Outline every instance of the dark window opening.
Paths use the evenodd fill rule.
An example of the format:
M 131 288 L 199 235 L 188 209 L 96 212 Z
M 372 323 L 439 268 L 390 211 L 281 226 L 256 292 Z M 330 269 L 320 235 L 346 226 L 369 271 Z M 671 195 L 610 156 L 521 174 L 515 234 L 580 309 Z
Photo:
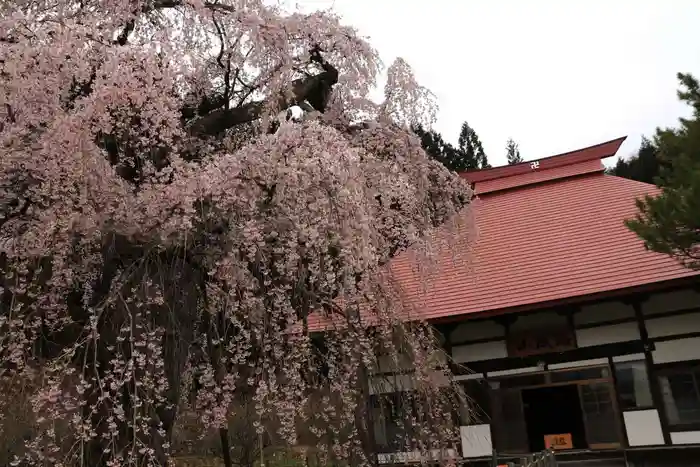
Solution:
M 578 388 L 575 384 L 522 390 L 523 409 L 526 425 L 530 452 L 537 452 L 545 449 L 545 436 L 567 434 L 571 435 L 571 439 L 574 449 L 581 449 L 586 448 L 587 444 Z
M 390 393 L 375 395 L 371 395 L 372 419 L 374 426 L 375 442 L 380 453 L 387 453 L 400 451 L 403 443 L 406 414 L 406 409 L 410 409 L 407 394 L 403 392 Z
M 484 379 L 474 379 L 472 380 L 466 380 L 461 382 L 466 400 L 461 408 L 459 421 L 461 425 L 474 425 L 490 423 L 491 417 L 491 399 L 489 386 Z
M 520 389 L 497 389 L 498 382 L 492 382 L 493 393 L 493 418 L 492 431 L 494 447 L 499 453 L 524 453 L 529 451 L 528 438 L 525 417 L 523 411 L 523 402 Z
M 612 385 L 608 382 L 598 382 L 579 386 L 581 405 L 583 412 L 584 423 L 586 430 L 586 435 L 589 447 L 594 448 L 602 448 L 618 446 L 620 441 L 617 419 L 617 415 L 613 398 Z
M 681 428 L 700 424 L 700 366 L 680 367 L 658 371 L 659 383 L 666 412 L 668 423 L 671 427 Z
M 491 409 L 493 413 L 492 431 L 494 446 L 498 452 L 516 453 L 535 452 L 544 449 L 547 442 L 559 444 L 555 449 L 608 449 L 620 447 L 620 435 L 619 418 L 609 366 L 557 370 L 537 375 L 521 375 L 496 381 L 490 380 L 493 398 Z M 547 384 L 537 387 L 514 388 L 514 382 L 520 379 L 527 382 L 534 377 L 543 377 Z
M 648 408 L 653 407 L 653 401 L 645 361 L 631 361 L 633 362 L 615 363 L 615 372 L 617 383 L 617 388 L 620 404 L 620 408 L 624 410 L 638 408 Z

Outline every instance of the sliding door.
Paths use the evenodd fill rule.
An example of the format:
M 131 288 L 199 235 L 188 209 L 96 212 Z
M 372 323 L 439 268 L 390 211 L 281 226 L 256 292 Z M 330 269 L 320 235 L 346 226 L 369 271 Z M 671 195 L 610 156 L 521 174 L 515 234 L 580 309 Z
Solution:
M 521 389 L 497 389 L 492 387 L 492 392 L 493 402 L 492 406 L 493 420 L 492 427 L 494 447 L 499 453 L 524 453 L 529 452 L 529 444 L 527 434 L 527 430 L 521 393 Z M 492 384 L 498 386 L 497 382 Z

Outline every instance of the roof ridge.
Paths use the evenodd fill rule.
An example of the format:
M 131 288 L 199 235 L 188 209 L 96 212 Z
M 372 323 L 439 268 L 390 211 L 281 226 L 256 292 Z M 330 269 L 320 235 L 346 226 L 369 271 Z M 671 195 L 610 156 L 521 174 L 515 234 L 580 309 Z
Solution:
M 581 163 L 542 171 L 538 173 L 528 173 L 517 176 L 505 177 L 498 179 L 489 180 L 475 184 L 475 192 L 477 196 L 484 196 L 494 194 L 499 194 L 504 192 L 539 186 L 545 184 L 565 182 L 570 179 L 597 176 L 605 176 L 605 168 L 601 162 L 591 161 Z
M 396 318 L 438 322 L 586 303 L 604 298 L 617 300 L 633 292 L 670 290 L 675 287 L 699 284 L 700 272 L 686 269 L 671 257 L 644 249 L 643 242 L 622 222 L 636 214 L 634 200 L 658 190 L 656 186 L 603 173 L 601 160 L 589 160 L 581 163 L 524 175 L 477 183 L 477 188 L 498 192 L 492 196 L 481 196 L 458 214 L 466 221 L 473 222 L 475 239 L 456 239 L 457 248 L 465 248 L 463 260 L 442 251 L 435 255 L 433 268 L 425 279 L 415 271 L 420 267 L 419 258 L 405 252 L 392 259 L 387 266 L 407 311 Z M 335 325 L 331 318 L 315 312 L 309 319 L 309 330 L 320 331 Z M 514 182 L 522 188 L 511 191 Z M 523 185 L 523 179 L 530 179 L 529 185 Z M 586 174 L 579 173 L 584 169 L 591 170 Z
M 472 183 L 480 182 L 513 176 L 565 166 L 573 165 L 593 160 L 601 160 L 615 155 L 627 137 L 623 136 L 618 138 L 591 146 L 555 155 L 516 164 L 474 171 L 462 172 L 458 175 Z

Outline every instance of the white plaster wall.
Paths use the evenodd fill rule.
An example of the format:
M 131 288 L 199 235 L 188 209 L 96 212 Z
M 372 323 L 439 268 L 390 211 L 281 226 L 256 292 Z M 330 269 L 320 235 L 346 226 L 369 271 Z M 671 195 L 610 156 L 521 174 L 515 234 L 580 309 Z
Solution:
M 487 377 L 491 378 L 496 377 L 529 373 L 540 371 L 544 368 L 534 367 L 528 367 L 520 368 L 505 370 L 490 372 L 487 373 Z
M 700 431 L 688 431 L 684 432 L 671 432 L 670 434 L 671 440 L 673 445 L 694 444 L 700 444 Z
M 646 301 L 642 305 L 642 312 L 646 315 L 650 315 L 664 313 L 696 307 L 700 307 L 700 294 L 691 289 L 685 289 L 685 290 L 663 293 L 653 295 Z
M 700 337 L 695 337 L 654 343 L 656 348 L 652 353 L 654 363 L 664 363 L 700 359 Z
M 492 444 L 490 424 L 483 424 L 481 425 L 461 426 L 460 430 L 462 449 L 463 458 L 474 458 L 488 456 L 492 455 Z
M 505 340 L 459 346 L 452 347 L 452 356 L 454 361 L 459 363 L 492 359 L 503 358 L 507 357 L 507 348 Z
M 548 369 L 562 369 L 582 367 L 588 366 L 599 365 L 603 365 L 608 363 L 608 358 L 599 358 L 597 359 L 593 359 L 576 361 L 553 364 L 548 365 Z
M 613 362 L 619 363 L 624 362 L 637 361 L 641 361 L 645 360 L 645 355 L 642 353 L 636 353 L 638 354 L 634 354 L 615 356 L 613 358 Z
M 647 318 L 645 321 L 648 334 L 650 338 L 676 335 L 694 332 L 700 332 L 700 312 L 694 313 L 673 316 L 661 317 L 656 317 L 652 319 Z
M 574 313 L 574 320 L 575 326 L 585 325 L 627 318 L 631 318 L 635 317 L 634 308 L 630 305 L 625 304 L 617 301 L 610 301 L 581 307 L 580 311 Z
M 577 329 L 576 332 L 577 343 L 579 347 L 583 347 L 636 340 L 640 340 L 640 336 L 637 322 L 628 322 L 619 324 L 583 329 Z
M 484 377 L 484 373 L 472 373 L 474 374 L 458 375 L 453 377 L 453 380 L 457 381 L 474 380 L 483 379 Z
M 451 341 L 456 343 L 480 339 L 500 337 L 505 337 L 505 327 L 493 321 L 490 320 L 486 321 L 480 321 L 466 322 L 458 326 L 450 335 Z
M 641 410 L 624 412 L 623 417 L 627 434 L 628 440 L 630 446 L 645 446 L 660 445 L 664 444 L 664 440 L 658 411 L 655 409 Z
M 431 380 L 434 385 L 438 387 L 446 387 L 450 385 L 452 381 L 450 376 L 448 376 L 445 372 L 441 371 L 434 371 L 431 376 Z

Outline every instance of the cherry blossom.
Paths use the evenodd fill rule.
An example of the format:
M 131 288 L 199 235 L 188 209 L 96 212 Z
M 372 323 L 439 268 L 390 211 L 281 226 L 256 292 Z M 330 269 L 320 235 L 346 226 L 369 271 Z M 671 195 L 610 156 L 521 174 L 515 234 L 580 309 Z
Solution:
M 16 451 L 15 465 L 166 465 L 178 413 L 196 413 L 205 429 L 224 430 L 237 402 L 251 400 L 259 417 L 254 428 L 287 447 L 312 438 L 326 463 L 376 464 L 368 401 L 380 371 L 410 371 L 412 409 L 405 416 L 405 448 L 424 452 L 451 447 L 455 437 L 452 414 L 459 397 L 434 332 L 426 323 L 406 319 L 410 310 L 386 265 L 407 249 L 427 265 L 435 251 L 436 227 L 448 227 L 454 240 L 470 229 L 455 215 L 470 204 L 471 190 L 459 178 L 428 158 L 407 125 L 435 120 L 434 96 L 417 84 L 409 65 L 401 59 L 389 67 L 384 103 L 376 104 L 368 97 L 382 68 L 375 49 L 331 12 L 290 13 L 260 0 L 22 0 L 0 3 L 0 257 L 3 274 L 0 319 L 0 379 L 3 384 L 21 383 L 30 408 L 31 434 Z M 4 401 L 0 400 L 0 432 L 12 427 Z

